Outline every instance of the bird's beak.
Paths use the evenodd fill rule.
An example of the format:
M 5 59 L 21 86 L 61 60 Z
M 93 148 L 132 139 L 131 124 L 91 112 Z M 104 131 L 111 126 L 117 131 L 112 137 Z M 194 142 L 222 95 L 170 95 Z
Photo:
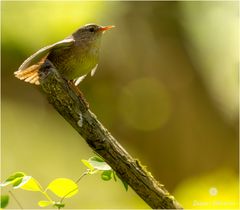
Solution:
M 103 32 L 104 32 L 115 27 L 116 26 L 112 25 L 110 26 L 101 26 L 99 30 Z

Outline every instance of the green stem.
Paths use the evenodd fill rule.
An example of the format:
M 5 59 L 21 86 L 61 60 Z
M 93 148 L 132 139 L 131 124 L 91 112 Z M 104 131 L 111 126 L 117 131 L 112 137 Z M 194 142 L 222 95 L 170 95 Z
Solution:
M 41 192 L 49 201 L 53 203 L 53 201 L 50 197 L 46 192 L 47 191 L 41 191 Z
M 9 193 L 15 201 L 20 208 L 21 209 L 23 210 L 23 208 L 21 204 L 17 199 L 14 194 L 10 191 L 9 192 Z
M 75 182 L 77 185 L 79 182 L 84 176 L 89 174 L 89 171 L 87 171 L 83 173 Z

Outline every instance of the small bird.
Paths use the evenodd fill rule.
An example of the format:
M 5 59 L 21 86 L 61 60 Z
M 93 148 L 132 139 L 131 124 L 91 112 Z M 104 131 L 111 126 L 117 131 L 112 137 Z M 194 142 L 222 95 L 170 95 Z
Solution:
M 106 31 L 113 28 L 115 26 L 101 26 L 94 24 L 87 24 L 76 31 L 71 35 L 60 41 L 51 45 L 45 47 L 41 49 L 32 55 L 24 61 L 17 71 L 14 72 L 15 76 L 19 79 L 32 84 L 39 85 L 39 70 L 41 66 L 45 61 L 47 59 L 52 62 L 63 78 L 74 83 L 76 86 L 86 77 L 89 72 L 91 72 L 91 76 L 93 76 L 96 70 L 98 65 L 100 45 L 102 34 Z

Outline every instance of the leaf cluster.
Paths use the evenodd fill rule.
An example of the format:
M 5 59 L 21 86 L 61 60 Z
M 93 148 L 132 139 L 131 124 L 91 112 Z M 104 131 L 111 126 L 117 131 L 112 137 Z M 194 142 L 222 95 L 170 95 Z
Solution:
M 98 156 L 93 156 L 95 157 L 92 157 L 87 160 L 82 159 L 82 163 L 88 168 L 90 174 L 92 174 L 96 173 L 100 171 L 101 173 L 101 179 L 105 181 L 108 181 L 112 179 L 113 177 L 114 181 L 117 181 L 117 177 L 120 179 L 123 184 L 126 191 L 128 190 L 128 184 L 124 181 L 119 178 L 116 173 L 102 158 Z
M 0 187 L 12 186 L 13 190 L 17 189 L 21 189 L 27 191 L 32 191 L 41 193 L 45 198 L 45 200 L 40 200 L 37 204 L 41 207 L 53 206 L 59 209 L 65 207 L 65 203 L 63 201 L 67 198 L 73 197 L 77 193 L 79 189 L 78 184 L 79 182 L 84 176 L 96 174 L 97 172 L 101 172 L 101 179 L 105 181 L 111 180 L 112 178 L 117 182 L 117 176 L 115 171 L 113 171 L 111 167 L 101 158 L 97 156 L 93 156 L 87 160 L 83 159 L 81 160 L 83 164 L 87 167 L 87 170 L 81 175 L 77 181 L 74 181 L 70 179 L 64 178 L 57 178 L 50 182 L 46 188 L 43 188 L 37 180 L 31 176 L 28 175 L 23 172 L 16 172 L 9 176 L 5 181 L 0 184 Z M 9 195 L 1 195 L 1 208 L 5 208 L 9 202 Z M 49 194 L 49 190 L 59 198 L 59 200 L 53 200 Z M 127 192 L 128 186 L 123 180 L 122 182 Z

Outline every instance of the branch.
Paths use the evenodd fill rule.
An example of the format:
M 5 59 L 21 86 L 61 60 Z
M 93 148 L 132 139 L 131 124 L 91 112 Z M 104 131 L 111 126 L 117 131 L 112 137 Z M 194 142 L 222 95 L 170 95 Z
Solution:
M 157 181 L 154 178 L 137 160 L 132 158 L 126 151 L 107 130 L 97 119 L 95 115 L 89 110 L 88 105 L 83 97 L 77 89 L 62 78 L 50 61 L 47 60 L 42 66 L 40 70 L 40 83 L 44 92 L 47 96 L 48 100 L 54 107 L 77 132 L 85 139 L 89 146 L 107 162 L 122 180 L 129 184 L 132 188 L 151 208 L 158 209 L 182 209 L 181 205 L 176 201 L 174 197 L 170 195 L 168 191 Z

